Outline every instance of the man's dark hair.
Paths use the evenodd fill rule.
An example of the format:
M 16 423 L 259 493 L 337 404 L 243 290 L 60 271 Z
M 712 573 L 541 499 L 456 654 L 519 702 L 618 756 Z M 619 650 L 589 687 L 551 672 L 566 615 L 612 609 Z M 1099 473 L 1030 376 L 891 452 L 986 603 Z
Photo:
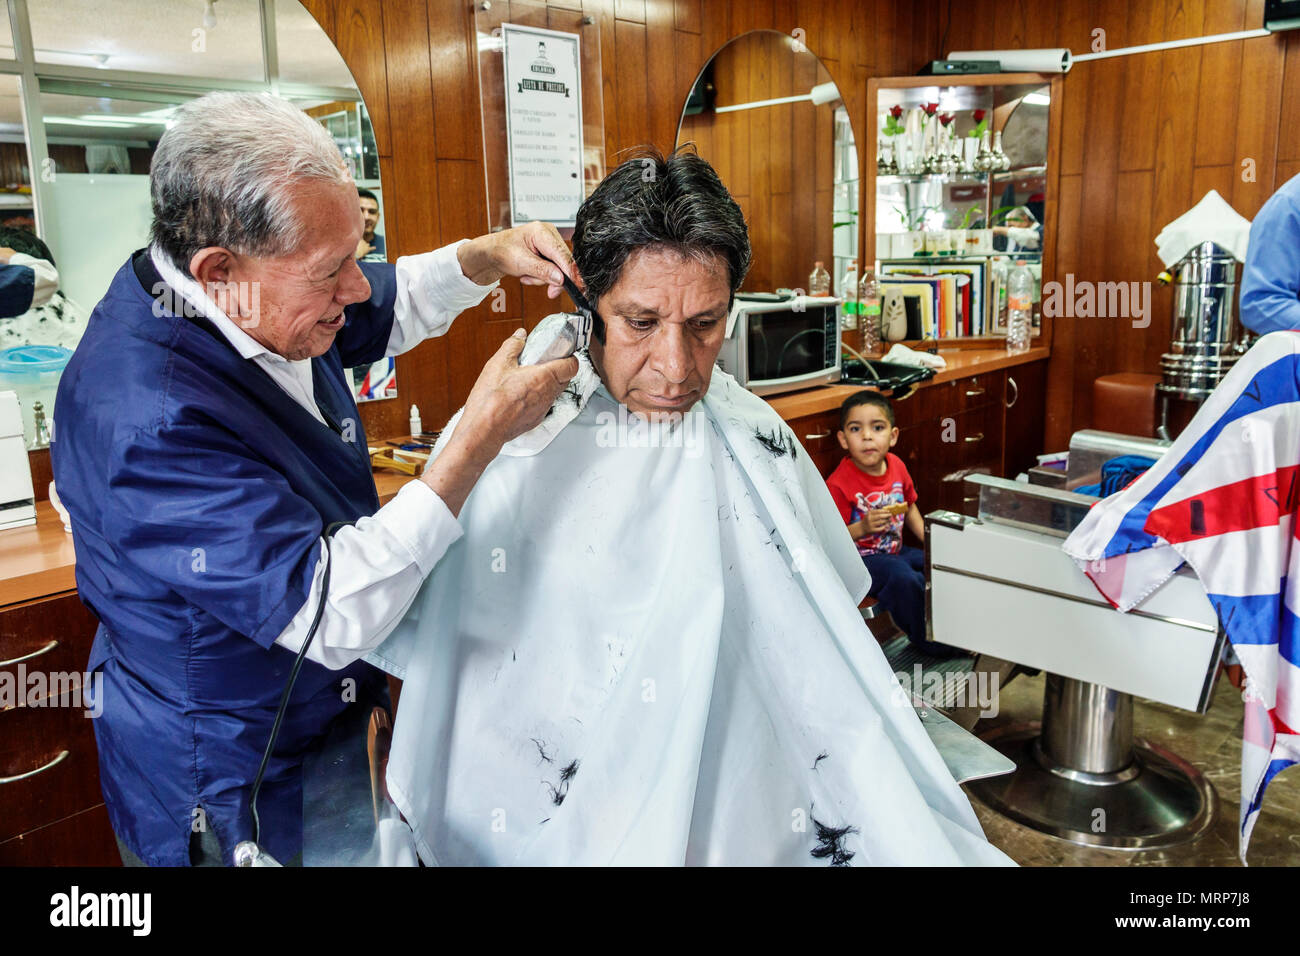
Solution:
M 896 422 L 892 406 L 888 399 L 878 392 L 870 390 L 862 390 L 851 395 L 844 400 L 840 408 L 840 430 L 844 431 L 850 413 L 853 408 L 864 405 L 875 405 L 882 410 L 891 427 L 895 426 Z
M 728 267 L 730 291 L 733 295 L 742 283 L 751 263 L 751 248 L 743 213 L 709 163 L 684 146 L 666 157 L 657 150 L 648 150 L 622 163 L 604 179 L 578 209 L 573 236 L 574 258 L 594 304 L 616 284 L 632 252 L 648 247 L 662 248 L 705 261 L 721 259 Z
M 375 193 L 368 189 L 357 187 L 358 198 L 366 198 L 376 202 L 378 204 L 378 198 Z
M 0 247 L 11 248 L 16 252 L 49 262 L 53 265 L 57 265 L 48 246 L 38 237 L 27 230 L 10 226 L 0 226 Z

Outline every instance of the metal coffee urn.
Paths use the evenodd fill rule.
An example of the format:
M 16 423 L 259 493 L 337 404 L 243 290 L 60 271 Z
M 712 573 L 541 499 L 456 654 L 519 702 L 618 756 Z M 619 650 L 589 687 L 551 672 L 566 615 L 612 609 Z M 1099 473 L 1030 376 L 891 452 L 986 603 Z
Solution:
M 1174 283 L 1174 311 L 1170 351 L 1161 356 L 1162 381 L 1156 386 L 1161 399 L 1160 437 L 1169 441 L 1168 416 L 1170 399 L 1177 399 L 1199 403 L 1205 400 L 1248 347 L 1248 334 L 1239 320 L 1236 305 L 1236 281 L 1238 261 L 1232 253 L 1211 240 L 1199 244 L 1159 277 L 1162 284 Z

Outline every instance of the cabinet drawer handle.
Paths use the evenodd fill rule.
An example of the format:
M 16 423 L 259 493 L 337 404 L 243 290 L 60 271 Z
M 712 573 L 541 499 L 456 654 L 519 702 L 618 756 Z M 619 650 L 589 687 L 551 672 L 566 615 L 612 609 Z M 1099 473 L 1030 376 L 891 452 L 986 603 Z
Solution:
M 818 440 L 829 437 L 830 431 L 816 434 L 806 434 L 804 437 L 805 440 Z
M 967 443 L 971 443 L 978 442 L 984 439 L 984 433 L 978 433 L 977 435 L 971 436 L 966 436 L 963 440 Z
M 985 393 L 985 387 L 976 387 L 978 388 L 968 389 L 965 393 L 966 397 L 976 397 Z
M 977 495 L 975 496 L 968 496 L 963 498 L 963 503 L 970 503 L 979 501 L 979 496 Z
M 57 647 L 59 642 L 56 640 L 52 640 L 45 646 L 37 650 L 30 653 L 10 660 L 0 661 L 0 667 L 12 665 L 35 658 L 51 651 Z
M 69 756 L 69 751 L 63 750 L 59 755 L 43 766 L 19 775 L 7 777 L 0 777 L 0 785 L 8 784 L 20 781 L 34 776 L 50 769 L 60 763 Z
M 1008 376 L 1008 384 L 1013 391 L 1012 397 L 1006 404 L 1006 408 L 1010 408 L 1014 406 L 1018 400 L 1019 391 L 1018 390 L 1018 386 L 1013 377 Z

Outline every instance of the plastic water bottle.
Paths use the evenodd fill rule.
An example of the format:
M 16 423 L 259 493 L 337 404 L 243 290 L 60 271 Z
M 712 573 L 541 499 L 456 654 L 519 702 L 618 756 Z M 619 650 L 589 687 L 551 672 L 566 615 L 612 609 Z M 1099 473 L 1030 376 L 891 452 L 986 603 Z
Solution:
M 809 278 L 809 288 L 808 295 L 815 297 L 830 295 L 831 277 L 824 267 L 823 261 L 819 260 L 814 263 L 814 268 Z
M 858 279 L 856 262 L 850 262 L 841 281 L 837 294 L 841 301 L 840 311 L 842 331 L 856 332 L 858 328 Z
M 858 298 L 859 313 L 862 336 L 862 345 L 860 350 L 865 353 L 876 351 L 880 347 L 881 331 L 881 300 L 879 286 L 874 271 L 868 268 L 865 272 L 859 285 Z
M 1032 330 L 1032 311 L 1033 277 L 1024 260 L 1017 260 L 1008 278 L 1007 350 L 1011 352 L 1022 352 L 1029 349 Z

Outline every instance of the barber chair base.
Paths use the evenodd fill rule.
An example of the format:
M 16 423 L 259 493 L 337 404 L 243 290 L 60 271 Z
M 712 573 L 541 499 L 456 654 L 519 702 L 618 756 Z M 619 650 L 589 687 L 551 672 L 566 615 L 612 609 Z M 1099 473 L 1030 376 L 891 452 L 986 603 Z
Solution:
M 1111 849 L 1144 850 L 1171 847 L 1198 839 L 1211 824 L 1219 802 L 1213 787 L 1198 770 L 1174 754 L 1138 737 L 1133 741 L 1133 762 L 1113 773 L 1090 773 L 1056 765 L 1044 754 L 1040 743 L 1041 723 L 1031 722 L 1008 725 L 981 737 L 1017 765 L 1015 773 L 969 783 L 971 793 L 990 808 L 1027 827 L 1074 844 Z

